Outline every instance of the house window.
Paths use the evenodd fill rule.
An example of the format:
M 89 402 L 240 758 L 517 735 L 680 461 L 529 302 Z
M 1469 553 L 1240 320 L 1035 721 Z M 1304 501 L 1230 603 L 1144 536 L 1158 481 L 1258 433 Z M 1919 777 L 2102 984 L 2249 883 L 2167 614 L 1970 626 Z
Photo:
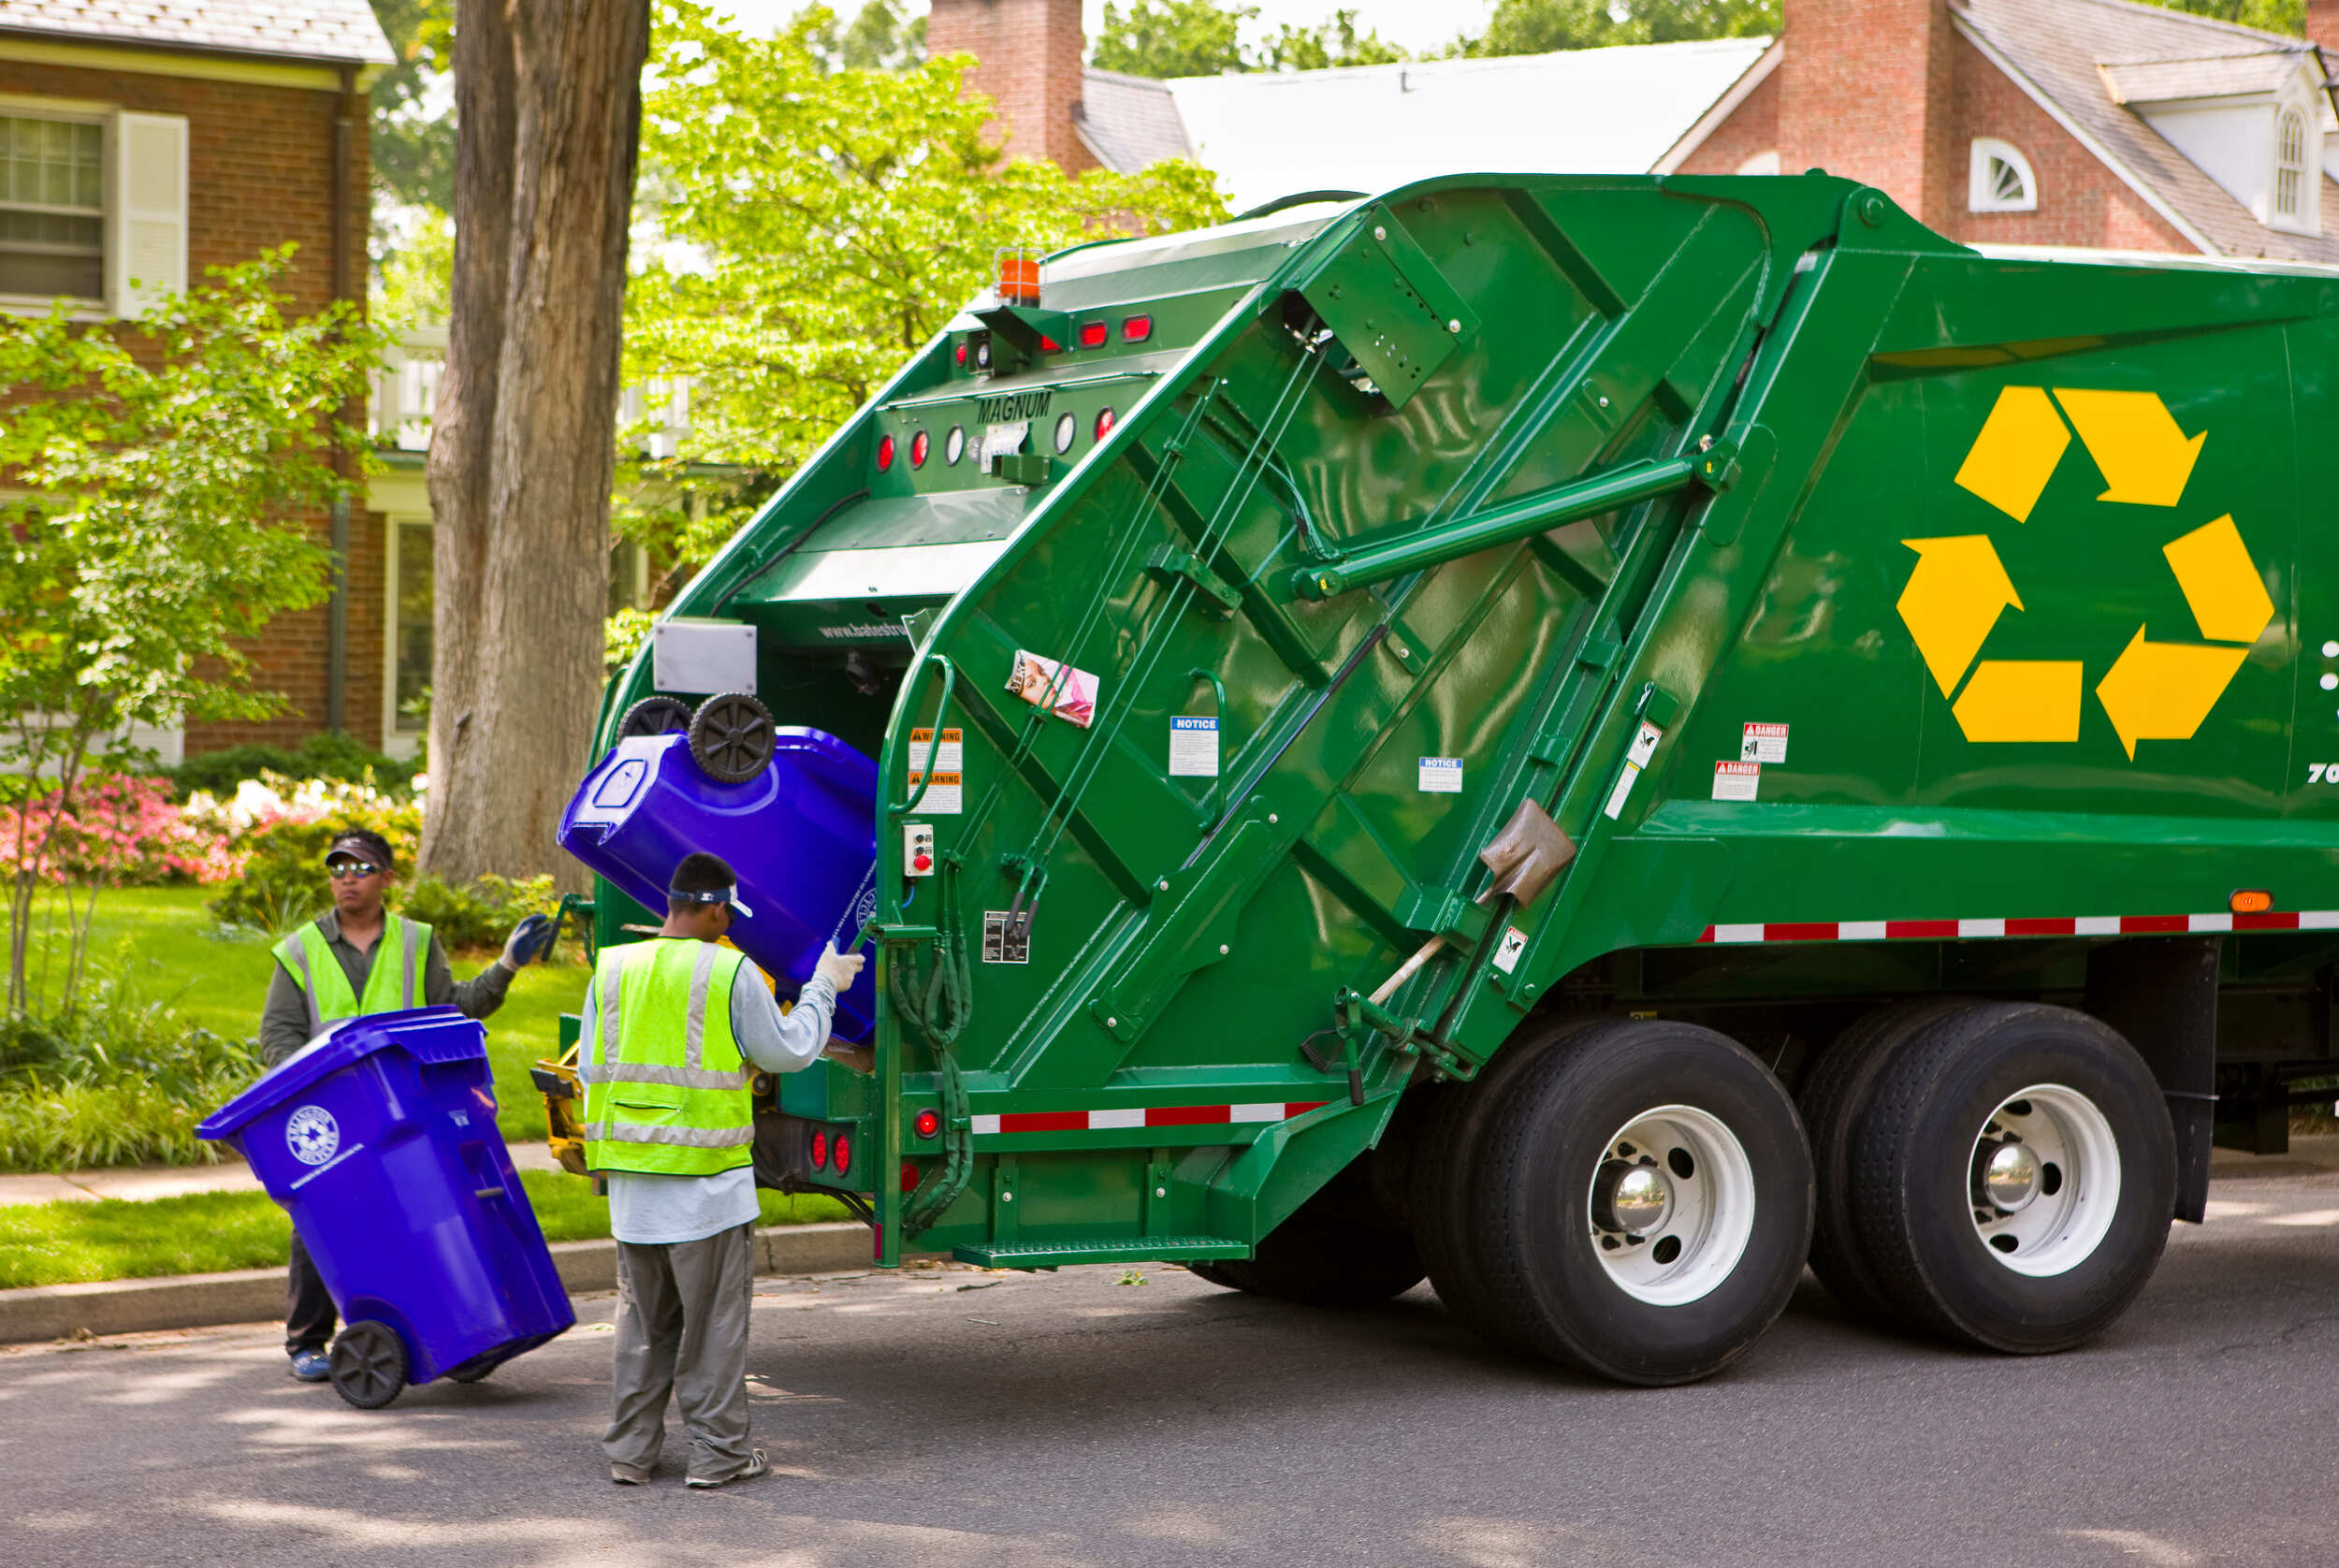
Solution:
M 2030 165 L 2018 150 L 2002 140 L 1976 138 L 1970 148 L 1969 208 L 1973 212 L 2014 212 L 2037 211 L 2038 185 Z
M 2306 123 L 2297 111 L 2285 109 L 2277 115 L 2275 173 L 2274 209 L 2276 217 L 2299 224 L 2304 217 Z
M 1773 149 L 1760 152 L 1749 157 L 1734 171 L 1737 174 L 1748 176 L 1775 176 L 1780 173 L 1781 160 L 1780 151 Z
M 0 115 L 0 295 L 99 300 L 105 296 L 105 230 L 104 128 L 94 122 Z
M 401 520 L 396 523 L 396 586 L 393 611 L 393 714 L 388 727 L 392 735 L 419 735 L 427 727 L 426 703 L 430 685 L 433 639 L 433 528 L 429 520 Z

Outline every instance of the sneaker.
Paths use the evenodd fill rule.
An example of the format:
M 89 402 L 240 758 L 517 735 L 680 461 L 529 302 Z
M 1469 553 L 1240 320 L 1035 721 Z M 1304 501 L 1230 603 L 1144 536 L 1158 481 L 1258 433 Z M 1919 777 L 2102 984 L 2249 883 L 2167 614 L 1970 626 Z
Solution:
M 290 1373 L 297 1380 L 306 1383 L 322 1383 L 330 1380 L 329 1359 L 327 1352 L 320 1349 L 309 1349 L 293 1354 L 290 1359 Z
M 752 1450 L 750 1459 L 745 1466 L 730 1474 L 719 1477 L 689 1476 L 685 1484 L 690 1488 L 703 1489 L 721 1487 L 735 1482 L 756 1478 L 768 1474 L 770 1469 L 764 1452 L 759 1448 Z
M 631 1486 L 646 1485 L 654 1474 L 654 1467 L 613 1462 L 610 1466 L 610 1477 L 613 1483 Z

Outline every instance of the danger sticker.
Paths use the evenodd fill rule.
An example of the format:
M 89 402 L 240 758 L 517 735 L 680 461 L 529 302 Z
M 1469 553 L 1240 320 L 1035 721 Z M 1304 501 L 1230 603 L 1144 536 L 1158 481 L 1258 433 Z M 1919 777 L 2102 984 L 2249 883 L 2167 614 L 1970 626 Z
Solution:
M 1423 757 L 1418 759 L 1417 791 L 1426 793 L 1460 793 L 1463 782 L 1463 761 L 1458 758 Z
M 1764 723 L 1751 722 L 1744 724 L 1740 761 L 1759 763 L 1784 764 L 1787 760 L 1790 726 L 1782 723 Z
M 1215 718 L 1172 717 L 1170 721 L 1169 772 L 1171 776 L 1216 777 L 1220 771 L 1219 736 L 1218 721 Z
M 1499 943 L 1492 961 L 1495 969 L 1505 974 L 1511 973 L 1515 968 L 1526 944 L 1527 935 L 1518 927 L 1506 927 Z
M 1751 802 L 1757 800 L 1761 769 L 1759 762 L 1716 762 L 1711 798 L 1716 801 Z

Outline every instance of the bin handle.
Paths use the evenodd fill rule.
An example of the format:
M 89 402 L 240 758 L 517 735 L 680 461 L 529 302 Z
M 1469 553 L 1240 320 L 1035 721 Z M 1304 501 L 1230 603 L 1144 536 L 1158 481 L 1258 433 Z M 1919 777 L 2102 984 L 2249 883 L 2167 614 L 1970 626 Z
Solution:
M 1228 704 L 1226 688 L 1222 678 L 1213 670 L 1198 666 L 1188 672 L 1189 681 L 1207 681 L 1213 690 L 1216 702 L 1215 715 L 1219 728 L 1220 776 L 1213 778 L 1196 807 L 1207 822 L 1214 813 L 1214 804 L 1220 790 L 1228 753 Z
M 940 664 L 944 673 L 944 683 L 933 723 L 933 735 L 929 745 L 918 790 L 907 803 L 896 806 L 888 804 L 888 815 L 897 817 L 906 816 L 915 811 L 932 787 L 934 777 L 933 763 L 941 743 L 942 723 L 954 690 L 956 669 L 947 656 L 937 654 L 924 655 L 910 679 L 912 685 L 923 674 L 928 664 Z

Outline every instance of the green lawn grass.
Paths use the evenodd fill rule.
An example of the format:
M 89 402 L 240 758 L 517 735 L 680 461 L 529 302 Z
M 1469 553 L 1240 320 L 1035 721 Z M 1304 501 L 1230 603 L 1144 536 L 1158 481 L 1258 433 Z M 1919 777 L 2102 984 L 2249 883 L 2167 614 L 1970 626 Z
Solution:
M 287 1256 L 290 1226 L 285 1212 L 263 1194 L 237 1191 L 135 1201 L 58 1202 L 40 1205 L 0 1206 L 0 1288 L 283 1266 Z M 529 1170 L 518 1173 L 548 1241 L 600 1239 L 609 1235 L 607 1201 L 594 1195 L 588 1181 L 561 1172 Z M 763 1226 L 787 1226 L 849 1218 L 848 1211 L 834 1198 L 810 1195 L 790 1198 L 759 1189 Z
M 256 934 L 224 934 L 203 907 L 217 890 L 196 887 L 112 889 L 99 893 L 89 946 L 94 964 L 121 967 L 122 980 L 145 997 L 166 998 L 183 1020 L 234 1039 L 254 1037 L 274 962 L 269 938 Z M 589 974 L 573 936 L 564 936 L 559 963 L 530 965 L 515 979 L 503 1007 L 486 1023 L 501 1125 L 507 1140 L 532 1141 L 547 1134 L 542 1101 L 528 1074 L 534 1060 L 557 1053 L 559 1014 L 578 1009 Z M 63 934 L 44 931 L 37 914 L 32 974 L 38 980 L 46 954 L 52 987 L 63 964 Z M 449 954 L 456 977 L 467 980 L 494 960 L 494 952 Z

